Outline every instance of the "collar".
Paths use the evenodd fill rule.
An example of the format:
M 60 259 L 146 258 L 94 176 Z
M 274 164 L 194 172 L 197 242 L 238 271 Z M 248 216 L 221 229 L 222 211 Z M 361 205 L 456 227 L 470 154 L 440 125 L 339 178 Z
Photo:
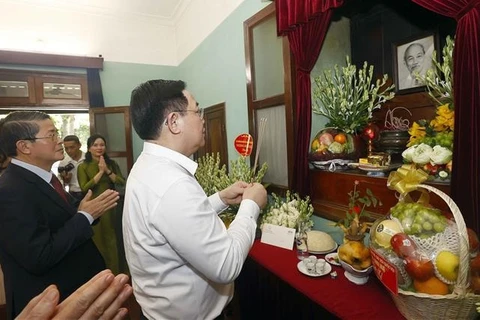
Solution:
M 48 183 L 50 184 L 51 179 L 53 173 L 51 172 L 46 171 L 36 166 L 17 159 L 12 157 L 11 162 L 11 163 L 24 168 L 32 172 L 37 175 Z
M 144 145 L 143 152 L 144 153 L 159 157 L 163 157 L 168 159 L 178 164 L 185 169 L 194 176 L 198 166 L 198 163 L 185 156 L 184 155 L 173 150 L 153 143 L 144 141 Z

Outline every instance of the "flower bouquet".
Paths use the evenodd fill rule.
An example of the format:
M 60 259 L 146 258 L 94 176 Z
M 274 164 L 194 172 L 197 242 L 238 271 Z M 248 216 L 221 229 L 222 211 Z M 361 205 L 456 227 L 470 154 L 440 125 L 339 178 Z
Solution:
M 226 188 L 238 181 L 255 182 L 261 183 L 264 176 L 268 168 L 267 164 L 265 162 L 258 171 L 255 173 L 248 163 L 246 157 L 240 157 L 235 160 L 230 162 L 230 170 L 227 174 L 227 169 L 225 165 L 221 166 L 220 163 L 220 156 L 218 152 L 216 155 L 208 154 L 198 159 L 198 167 L 195 175 L 197 180 L 204 190 L 207 196 L 209 196 Z M 238 210 L 238 205 L 236 206 L 231 206 L 219 215 L 228 227 L 229 223 L 233 220 Z
M 296 193 L 292 193 L 288 190 L 284 199 L 273 193 L 272 194 L 273 201 L 270 202 L 266 211 L 262 218 L 261 229 L 265 223 L 292 228 L 296 228 L 299 223 L 303 223 L 303 228 L 308 229 L 314 225 L 311 219 L 314 210 L 312 205 L 308 196 L 303 199 Z
M 314 78 L 315 86 L 313 93 L 313 101 L 312 112 L 328 118 L 327 128 L 316 135 L 311 144 L 311 152 L 309 157 L 310 161 L 326 161 L 334 159 L 349 159 L 358 158 L 359 142 L 355 142 L 353 136 L 359 133 L 371 120 L 373 110 L 380 108 L 382 104 L 394 97 L 393 85 L 387 87 L 388 76 L 385 74 L 382 79 L 374 80 L 373 72 L 374 68 L 365 62 L 361 70 L 351 63 L 347 55 L 345 67 L 334 66 L 334 70 L 327 70 L 320 76 Z

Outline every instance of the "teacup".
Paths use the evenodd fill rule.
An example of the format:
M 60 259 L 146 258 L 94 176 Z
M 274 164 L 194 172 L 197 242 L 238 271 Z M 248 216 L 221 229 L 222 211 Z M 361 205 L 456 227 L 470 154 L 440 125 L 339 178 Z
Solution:
M 318 259 L 315 265 L 315 269 L 317 274 L 323 274 L 324 272 L 326 263 L 324 259 Z

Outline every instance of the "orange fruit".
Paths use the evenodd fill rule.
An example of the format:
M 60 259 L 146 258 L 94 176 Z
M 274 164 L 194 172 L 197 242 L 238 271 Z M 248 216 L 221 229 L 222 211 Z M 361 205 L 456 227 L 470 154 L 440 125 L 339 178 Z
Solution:
M 347 138 L 345 134 L 341 133 L 340 133 L 336 135 L 335 134 L 334 141 L 335 141 L 341 144 L 344 144 L 347 140 Z
M 445 295 L 449 293 L 449 289 L 448 285 L 443 282 L 436 277 L 437 276 L 433 276 L 425 281 L 423 281 L 413 280 L 414 287 L 416 291 L 421 293 L 441 295 Z

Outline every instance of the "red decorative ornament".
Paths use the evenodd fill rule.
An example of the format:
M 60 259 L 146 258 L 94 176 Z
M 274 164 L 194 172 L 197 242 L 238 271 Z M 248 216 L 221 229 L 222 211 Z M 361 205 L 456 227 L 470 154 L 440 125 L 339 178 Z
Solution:
M 251 155 L 253 147 L 253 137 L 249 134 L 239 134 L 234 141 L 234 145 L 236 150 L 241 156 L 246 157 Z
M 373 141 L 377 139 L 379 136 L 379 130 L 378 126 L 373 123 L 369 123 L 363 130 L 362 135 L 365 140 L 367 140 L 368 144 L 368 156 L 369 154 L 370 156 L 373 151 Z

